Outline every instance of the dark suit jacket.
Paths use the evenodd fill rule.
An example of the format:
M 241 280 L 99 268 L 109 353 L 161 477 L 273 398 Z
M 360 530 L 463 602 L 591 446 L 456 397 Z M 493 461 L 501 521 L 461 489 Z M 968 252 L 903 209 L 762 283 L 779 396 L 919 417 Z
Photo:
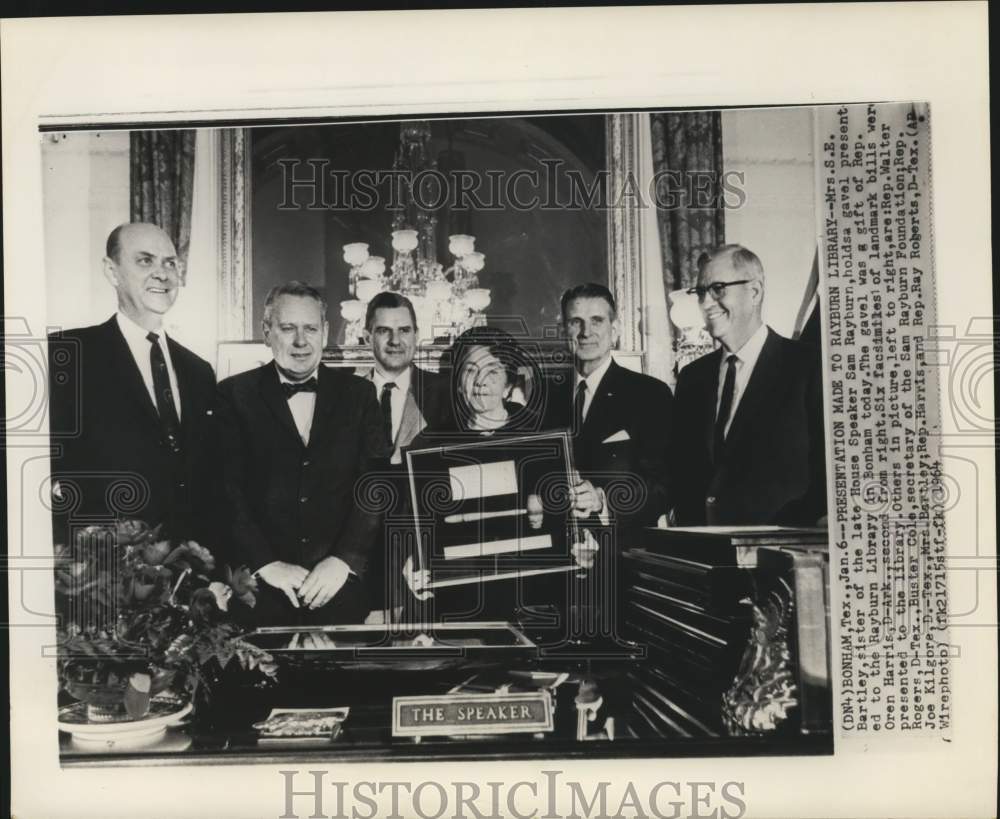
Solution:
M 826 495 L 821 373 L 816 349 L 782 337 L 770 330 L 732 422 L 723 453 L 713 453 L 713 437 L 722 353 L 720 349 L 693 362 L 681 371 L 676 390 L 675 473 L 676 522 L 683 525 L 813 525 L 825 512 Z
M 114 317 L 102 324 L 53 334 L 49 339 L 50 420 L 53 480 L 59 480 L 65 502 L 56 501 L 54 515 L 59 539 L 67 535 L 66 527 L 115 518 L 144 520 L 151 525 L 166 524 L 166 532 L 175 537 L 196 539 L 214 548 L 214 526 L 217 454 L 214 448 L 215 377 L 209 364 L 168 337 L 168 345 L 180 392 L 182 453 L 176 458 L 164 443 L 159 417 L 123 335 Z
M 613 521 L 619 529 L 655 524 L 658 517 L 668 511 L 668 447 L 672 421 L 672 396 L 669 387 L 658 379 L 626 369 L 612 361 L 595 394 L 581 430 L 572 430 L 575 465 L 583 477 L 606 491 Z M 574 378 L 571 374 L 565 384 L 550 391 L 545 427 L 549 429 L 572 427 Z M 625 440 L 606 442 L 609 437 L 616 436 Z
M 377 480 L 382 491 L 377 492 L 377 497 L 384 502 L 381 509 L 384 519 L 371 556 L 368 581 L 368 594 L 373 608 L 385 608 L 404 598 L 404 589 L 401 570 L 405 557 L 400 557 L 398 544 L 401 530 L 408 532 L 413 528 L 409 510 L 409 484 L 404 460 L 401 464 L 387 464 L 383 475 L 369 474 L 365 481 L 366 487 L 374 488 Z M 421 416 L 428 430 L 436 429 L 444 425 L 451 414 L 450 379 L 446 374 L 430 372 L 413 366 L 411 370 L 410 390 L 418 411 L 411 413 L 408 404 L 395 440 L 396 448 L 401 450 L 410 446 L 421 433 Z
M 406 408 L 399 428 L 397 432 L 396 449 L 402 449 L 409 446 L 414 437 L 421 431 L 421 417 L 425 428 L 435 429 L 445 424 L 451 413 L 450 380 L 446 374 L 437 373 L 411 366 L 410 389 L 418 412 L 411 413 L 409 404 Z M 360 376 L 374 385 L 374 371 L 361 371 Z M 376 389 L 376 400 L 380 398 Z
M 219 411 L 223 457 L 224 482 L 234 562 L 246 564 L 253 570 L 279 559 L 311 569 L 322 559 L 333 554 L 345 561 L 357 575 L 363 576 L 380 519 L 367 504 L 356 503 L 356 481 L 371 470 L 384 469 L 388 456 L 378 405 L 371 383 L 346 372 L 320 366 L 316 402 L 308 447 L 302 444 L 273 362 L 224 380 L 219 386 Z
M 450 376 L 446 373 L 436 373 L 413 366 L 412 368 L 410 389 L 417 405 L 427 424 L 427 428 L 433 429 L 444 423 L 451 415 Z M 402 442 L 400 446 L 404 447 L 410 445 L 410 441 Z

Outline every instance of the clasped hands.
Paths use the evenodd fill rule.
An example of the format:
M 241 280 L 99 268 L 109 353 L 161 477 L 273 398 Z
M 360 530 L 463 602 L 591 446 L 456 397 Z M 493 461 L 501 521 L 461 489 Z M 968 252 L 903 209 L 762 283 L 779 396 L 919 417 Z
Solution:
M 604 490 L 595 486 L 588 480 L 582 479 L 578 471 L 573 471 L 572 476 L 572 484 L 570 492 L 573 516 L 580 518 L 586 518 L 596 514 L 604 518 L 607 514 L 607 499 Z
M 328 556 L 322 560 L 310 571 L 301 566 L 283 561 L 274 561 L 259 569 L 256 574 L 269 585 L 284 592 L 295 608 L 317 609 L 329 603 L 341 589 L 349 577 L 350 569 L 347 563 L 335 556 Z

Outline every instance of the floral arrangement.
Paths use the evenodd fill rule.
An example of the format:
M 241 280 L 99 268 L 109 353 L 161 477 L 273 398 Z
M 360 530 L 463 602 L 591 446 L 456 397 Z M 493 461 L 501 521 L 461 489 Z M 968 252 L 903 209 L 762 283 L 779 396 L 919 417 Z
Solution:
M 193 541 L 171 541 L 160 537 L 160 527 L 152 528 L 140 521 L 125 521 L 110 525 L 88 527 L 78 532 L 72 546 L 56 545 L 55 583 L 59 624 L 59 670 L 62 689 L 88 705 L 88 715 L 95 720 L 120 718 L 123 712 L 135 720 L 147 714 L 152 697 L 167 690 L 195 701 L 208 699 L 211 689 L 207 683 L 234 666 L 261 675 L 261 681 L 276 678 L 277 666 L 272 656 L 246 640 L 235 609 L 255 606 L 256 582 L 246 568 L 223 570 L 224 581 L 212 581 L 209 573 L 216 569 L 212 552 Z

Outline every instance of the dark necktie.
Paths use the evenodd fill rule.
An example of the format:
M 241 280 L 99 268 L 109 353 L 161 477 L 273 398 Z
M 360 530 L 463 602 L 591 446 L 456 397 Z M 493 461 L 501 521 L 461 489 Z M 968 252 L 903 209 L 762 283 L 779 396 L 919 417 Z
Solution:
M 714 448 L 716 461 L 721 458 L 725 444 L 725 430 L 731 414 L 735 388 L 735 381 L 737 358 L 734 354 L 727 357 L 727 369 L 714 430 Z
M 580 381 L 577 387 L 574 403 L 574 433 L 579 434 L 582 430 L 584 419 L 584 411 L 587 389 L 587 381 Z
M 386 382 L 382 387 L 380 398 L 380 404 L 385 434 L 386 440 L 391 449 L 394 445 L 391 400 L 391 394 L 397 385 L 393 382 Z
M 174 454 L 180 451 L 180 424 L 175 405 L 166 362 L 162 349 L 158 343 L 159 337 L 158 333 L 150 332 L 146 337 L 151 344 L 150 353 L 150 358 L 156 407 L 167 445 Z
M 286 399 L 290 399 L 293 396 L 301 392 L 308 392 L 315 393 L 317 389 L 317 380 L 314 376 L 302 382 L 282 382 L 282 386 Z

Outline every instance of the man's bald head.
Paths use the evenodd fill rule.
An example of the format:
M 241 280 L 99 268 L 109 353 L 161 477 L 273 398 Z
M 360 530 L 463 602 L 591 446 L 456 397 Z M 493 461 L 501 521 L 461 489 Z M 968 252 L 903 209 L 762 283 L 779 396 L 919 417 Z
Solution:
M 177 297 L 177 288 L 182 284 L 179 262 L 174 244 L 166 233 L 156 225 L 145 223 L 129 223 L 117 226 L 108 237 L 104 262 L 105 276 L 117 292 L 119 310 L 146 329 L 155 330 L 160 326 L 162 317 L 173 305 Z
M 123 234 L 147 231 L 160 233 L 170 241 L 169 236 L 156 224 L 141 222 L 121 223 L 113 229 L 106 240 L 106 256 L 116 262 L 120 264 Z

